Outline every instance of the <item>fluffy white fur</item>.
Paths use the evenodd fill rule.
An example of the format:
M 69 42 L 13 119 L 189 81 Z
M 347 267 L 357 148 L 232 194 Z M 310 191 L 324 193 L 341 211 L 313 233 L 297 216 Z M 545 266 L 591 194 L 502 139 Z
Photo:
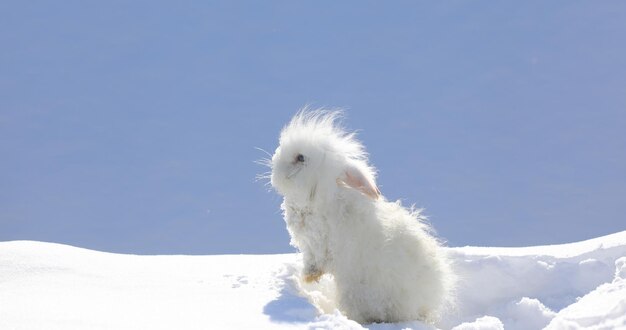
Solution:
M 430 228 L 418 211 L 405 208 L 398 202 L 387 202 L 375 186 L 375 169 L 370 166 L 363 145 L 355 139 L 354 133 L 346 133 L 337 123 L 340 112 L 303 110 L 299 112 L 281 132 L 279 145 L 271 159 L 271 184 L 284 198 L 282 208 L 292 244 L 303 253 L 303 279 L 308 282 L 316 281 L 325 273 L 333 274 L 337 290 L 337 305 L 346 316 L 361 323 L 406 321 L 411 320 L 435 321 L 448 301 L 453 277 L 445 254 L 437 240 L 430 233 Z

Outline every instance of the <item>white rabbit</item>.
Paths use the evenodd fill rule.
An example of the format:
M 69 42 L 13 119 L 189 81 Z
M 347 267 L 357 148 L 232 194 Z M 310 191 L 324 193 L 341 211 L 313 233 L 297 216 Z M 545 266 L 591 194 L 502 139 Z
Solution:
M 310 111 L 306 110 L 299 111 L 281 133 L 279 145 L 271 159 L 271 184 L 285 198 L 281 206 L 293 246 L 303 253 L 303 279 L 307 282 L 317 281 L 325 273 L 333 275 L 337 290 L 337 306 L 346 316 L 360 323 L 418 320 L 433 322 L 439 317 L 450 296 L 453 279 L 448 260 L 438 241 L 429 234 L 430 228 L 418 211 L 405 208 L 398 202 L 388 202 L 380 193 L 375 183 L 375 169 L 368 164 L 367 153 L 353 133 L 347 133 L 336 124 L 341 112 L 320 110 Z

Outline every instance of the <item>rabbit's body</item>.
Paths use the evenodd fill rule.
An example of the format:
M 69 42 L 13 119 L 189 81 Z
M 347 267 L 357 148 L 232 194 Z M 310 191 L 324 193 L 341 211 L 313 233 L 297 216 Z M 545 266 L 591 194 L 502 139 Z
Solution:
M 282 208 L 293 245 L 303 253 L 303 276 L 306 282 L 316 280 L 324 273 L 332 274 L 336 283 L 338 308 L 348 317 L 361 323 L 376 322 L 394 322 L 420 319 L 428 321 L 436 319 L 449 295 L 451 276 L 447 260 L 437 240 L 429 234 L 429 229 L 418 212 L 406 209 L 398 203 L 388 202 L 381 196 L 373 183 L 373 171 L 363 160 L 364 151 L 359 143 L 333 125 L 333 113 L 317 113 L 310 114 L 300 113 L 281 134 L 281 145 L 272 159 L 272 183 L 284 197 Z M 334 149 L 346 142 L 355 143 L 356 157 L 345 157 Z M 284 151 L 289 154 L 287 164 L 281 162 Z M 323 129 L 330 129 L 334 135 L 324 134 Z M 337 150 L 349 154 L 351 150 Z M 289 134 L 294 126 L 299 129 Z

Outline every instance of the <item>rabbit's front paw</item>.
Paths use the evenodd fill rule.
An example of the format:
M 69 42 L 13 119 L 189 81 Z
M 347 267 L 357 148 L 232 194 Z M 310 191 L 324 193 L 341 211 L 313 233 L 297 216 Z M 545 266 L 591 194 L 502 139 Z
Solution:
M 306 283 L 319 282 L 319 280 L 324 273 L 320 270 L 316 268 L 310 267 L 309 267 L 305 273 L 304 271 L 303 278 L 303 279 Z

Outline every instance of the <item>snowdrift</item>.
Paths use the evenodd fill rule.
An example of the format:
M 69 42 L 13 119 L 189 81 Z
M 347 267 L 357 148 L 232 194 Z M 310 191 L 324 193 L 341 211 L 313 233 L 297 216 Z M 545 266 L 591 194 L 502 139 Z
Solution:
M 334 309 L 332 280 L 328 275 L 315 285 L 301 285 L 298 280 L 299 255 L 140 256 L 105 253 L 57 244 L 27 241 L 0 242 L 0 329 L 315 329 L 490 329 L 611 329 L 626 328 L 626 231 L 573 244 L 522 248 L 490 248 L 472 247 L 450 248 L 460 280 L 457 296 L 457 306 L 437 325 L 417 323 L 358 325 Z

